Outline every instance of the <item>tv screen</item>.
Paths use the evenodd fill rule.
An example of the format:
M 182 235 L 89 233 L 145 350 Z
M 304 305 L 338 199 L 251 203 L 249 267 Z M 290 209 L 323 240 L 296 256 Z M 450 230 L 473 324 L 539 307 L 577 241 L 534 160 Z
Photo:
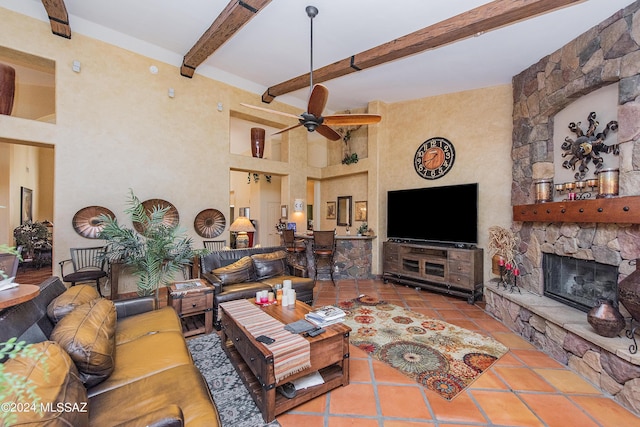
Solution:
M 388 191 L 387 208 L 387 237 L 390 239 L 452 244 L 478 244 L 477 224 L 478 220 L 478 183 L 400 190 Z

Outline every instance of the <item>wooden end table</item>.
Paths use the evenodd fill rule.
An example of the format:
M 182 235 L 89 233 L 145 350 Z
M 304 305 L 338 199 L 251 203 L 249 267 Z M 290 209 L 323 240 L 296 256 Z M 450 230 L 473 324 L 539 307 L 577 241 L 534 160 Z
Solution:
M 311 359 L 311 367 L 284 379 L 281 383 L 286 383 L 318 371 L 323 378 L 324 383 L 301 390 L 297 390 L 296 397 L 289 399 L 276 392 L 276 385 L 273 354 L 266 346 L 260 343 L 242 326 L 237 323 L 221 308 L 222 317 L 220 334 L 223 348 L 248 390 L 262 414 L 264 421 L 268 423 L 274 420 L 276 416 L 335 388 L 349 384 L 349 336 L 351 328 L 342 323 L 326 326 L 326 332 L 315 337 L 306 337 L 310 341 Z M 294 308 L 277 305 L 261 307 L 266 313 L 284 324 L 288 324 L 304 318 L 305 314 L 312 310 L 310 306 L 298 300 Z
M 181 319 L 183 327 L 183 335 L 187 337 L 198 334 L 205 333 L 209 333 L 213 331 L 213 302 L 214 288 L 201 279 L 195 279 L 175 282 L 169 286 L 168 305 L 173 307 Z

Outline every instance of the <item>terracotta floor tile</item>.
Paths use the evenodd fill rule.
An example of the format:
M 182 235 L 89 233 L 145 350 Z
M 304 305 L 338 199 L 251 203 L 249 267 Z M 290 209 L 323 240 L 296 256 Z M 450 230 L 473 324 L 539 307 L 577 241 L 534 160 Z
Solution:
M 561 395 L 557 394 L 536 394 L 523 393 L 519 395 L 531 409 L 546 423 L 548 427 L 566 427 L 568 424 L 567 420 L 571 420 L 570 424 L 574 426 L 587 427 L 595 427 L 598 425 L 591 419 L 573 402 Z
M 350 358 L 369 358 L 369 354 L 367 352 L 360 349 L 351 343 L 349 346 Z
M 583 394 L 602 394 L 596 388 L 572 371 L 564 369 L 543 369 L 534 369 L 534 371 L 559 390 L 564 393 Z
M 409 384 L 417 384 L 414 380 L 403 374 L 401 372 L 382 362 L 377 360 L 372 360 L 375 381 L 379 383 L 386 383 Z
M 488 391 L 470 390 L 469 392 L 477 402 L 489 419 L 491 423 L 498 425 L 503 425 L 513 427 L 543 427 L 543 425 L 531 410 L 529 410 L 515 394 L 508 392 Z
M 621 406 L 611 399 L 605 397 L 589 396 L 573 396 L 568 398 L 575 402 L 592 417 L 598 421 L 604 427 L 631 427 L 640 425 L 640 417 L 636 416 Z
M 491 370 L 482 373 L 469 387 L 475 389 L 485 389 L 504 390 L 508 390 L 508 385 L 503 381 Z
M 293 413 L 285 413 L 276 418 L 282 427 L 298 427 L 302 426 L 309 427 L 324 427 L 324 416 L 314 415 L 309 415 Z
M 493 365 L 494 367 L 501 366 L 524 366 L 522 362 L 518 359 L 510 352 L 508 352 L 508 353 L 504 355 Z
M 355 382 L 372 382 L 370 371 L 370 367 L 369 360 L 365 359 L 351 359 L 349 365 L 349 369 L 350 381 Z
M 392 386 L 378 385 L 377 389 L 379 398 L 382 415 L 386 417 L 392 417 L 416 419 L 432 419 L 431 415 L 425 403 L 425 398 L 422 392 L 422 387 L 417 385 L 403 386 Z
M 508 384 L 511 389 L 518 391 L 531 391 L 556 392 L 555 388 L 550 385 L 540 376 L 535 372 L 529 368 L 509 367 L 495 367 L 493 370 L 502 380 Z
M 343 417 L 330 416 L 328 419 L 328 427 L 379 427 L 379 423 L 377 418 L 353 417 L 347 416 Z
M 521 360 L 529 367 L 548 368 L 563 368 L 564 366 L 560 363 L 545 353 L 539 350 L 512 349 L 512 354 Z
M 384 420 L 382 425 L 385 427 L 419 427 L 434 426 L 433 422 L 428 420 L 420 421 L 393 420 Z M 444 426 L 441 423 L 440 426 Z
M 516 334 L 512 332 L 502 332 L 493 330 L 491 334 L 493 337 L 495 339 L 511 349 L 524 349 L 535 350 L 534 346 Z M 476 320 L 479 325 L 484 328 L 482 321 Z
M 330 392 L 329 401 L 330 414 L 374 415 L 377 414 L 377 406 L 373 386 L 370 384 L 362 384 L 350 383 L 348 386 L 336 388 Z
M 294 408 L 294 412 L 306 412 L 322 414 L 326 413 L 327 404 L 327 400 L 328 394 L 324 394 L 317 397 Z
M 487 423 L 486 419 L 479 410 L 467 393 L 463 392 L 456 396 L 453 400 L 449 401 L 439 396 L 435 396 L 429 393 L 429 402 L 436 419 L 443 421 L 477 423 Z
M 492 318 L 484 319 L 486 318 L 479 318 L 475 320 L 479 327 L 485 330 L 493 332 L 493 333 L 498 332 L 511 332 L 508 328 L 498 321 Z
M 439 315 L 446 321 L 451 322 L 449 321 L 463 319 L 468 319 L 468 318 L 462 311 L 455 309 L 441 309 L 443 310 L 438 310 Z

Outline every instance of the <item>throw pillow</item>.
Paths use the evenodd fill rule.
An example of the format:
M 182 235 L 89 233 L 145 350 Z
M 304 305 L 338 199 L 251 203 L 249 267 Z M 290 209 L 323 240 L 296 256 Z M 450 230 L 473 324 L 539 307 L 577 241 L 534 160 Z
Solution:
M 69 313 L 76 307 L 94 300 L 101 298 L 95 287 L 87 285 L 77 285 L 71 287 L 50 302 L 47 308 L 47 315 L 53 323 L 57 323 L 65 316 Z
M 287 273 L 286 262 L 286 252 L 281 250 L 273 252 L 260 254 L 255 254 L 251 256 L 253 260 L 258 280 L 284 275 Z
M 46 341 L 31 345 L 34 357 L 18 356 L 5 362 L 3 369 L 5 374 L 25 379 L 35 395 L 39 397 L 41 405 L 29 406 L 29 410 L 16 410 L 23 407 L 27 403 L 31 403 L 29 396 L 17 396 L 13 387 L 6 389 L 2 404 L 16 405 L 15 417 L 10 425 L 34 425 L 86 426 L 89 422 L 88 403 L 87 392 L 79 377 L 77 369 L 67 353 L 57 344 L 51 341 Z M 32 410 L 37 408 L 43 410 L 41 414 Z
M 115 335 L 116 325 L 116 310 L 113 302 L 106 299 L 98 299 L 82 305 L 76 308 L 62 319 L 54 328 L 51 335 L 51 339 L 61 345 L 68 353 L 78 369 L 81 378 L 86 387 L 91 387 L 105 380 L 112 372 L 114 368 Z
M 255 273 L 253 263 L 251 257 L 246 256 L 227 266 L 212 270 L 212 273 L 220 279 L 222 285 L 227 285 L 246 282 L 255 280 Z

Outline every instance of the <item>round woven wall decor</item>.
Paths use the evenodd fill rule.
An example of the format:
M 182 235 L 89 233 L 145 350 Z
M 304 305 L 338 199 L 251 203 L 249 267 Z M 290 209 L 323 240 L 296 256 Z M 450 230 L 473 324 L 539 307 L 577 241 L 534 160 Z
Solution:
M 226 225 L 226 220 L 224 214 L 215 209 L 207 209 L 200 212 L 196 217 L 194 221 L 194 227 L 196 231 L 201 237 L 210 238 L 214 238 L 218 236 L 223 232 Z
M 99 218 L 103 214 L 115 219 L 115 216 L 112 211 L 104 207 L 98 206 L 90 206 L 81 209 L 75 214 L 72 220 L 72 225 L 75 231 L 80 235 L 86 238 L 93 239 L 97 239 L 100 232 L 102 231 L 103 227 L 102 223 Z
M 171 203 L 165 200 L 161 199 L 151 199 L 141 202 L 146 211 L 149 216 L 153 211 L 154 207 L 158 207 L 159 209 L 169 208 L 165 214 L 163 220 L 163 224 L 168 227 L 176 227 L 179 223 L 179 215 L 178 211 L 175 206 Z M 142 224 L 138 222 L 133 222 L 133 226 L 137 232 L 141 233 L 145 230 Z

